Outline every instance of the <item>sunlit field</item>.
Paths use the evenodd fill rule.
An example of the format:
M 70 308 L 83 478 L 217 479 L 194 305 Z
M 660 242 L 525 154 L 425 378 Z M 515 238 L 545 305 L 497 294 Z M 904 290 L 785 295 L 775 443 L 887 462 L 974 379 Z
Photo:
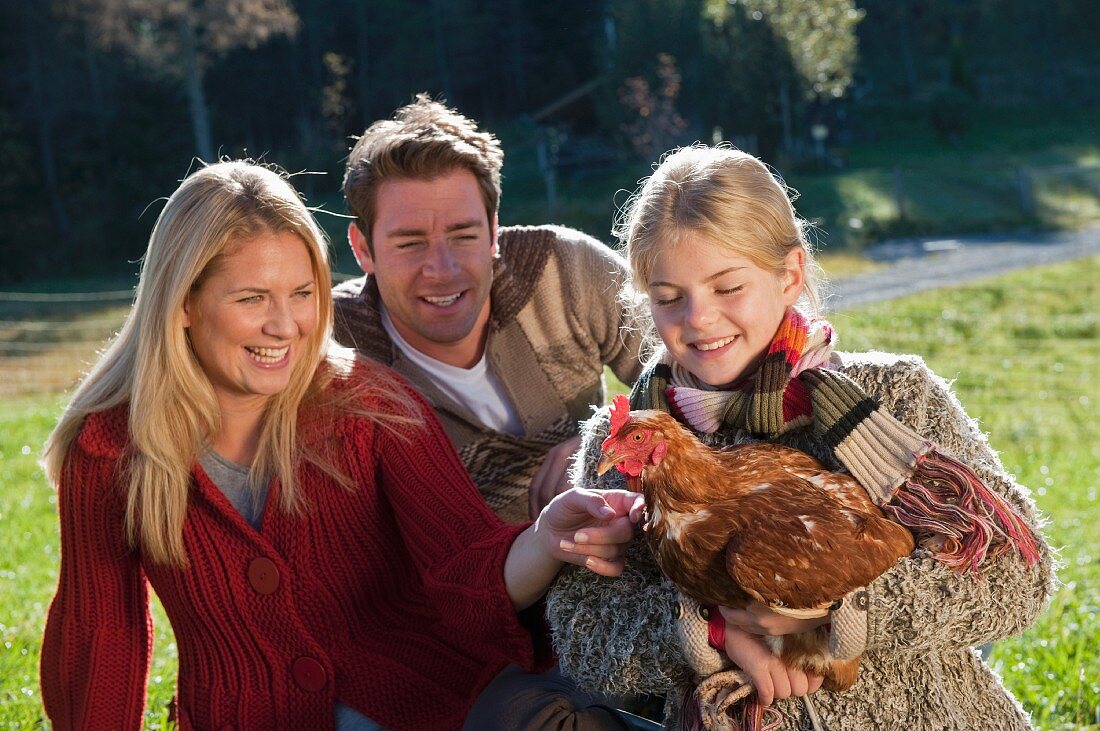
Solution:
M 1095 275 L 1100 257 L 1033 269 L 969 285 L 874 305 L 834 317 L 844 349 L 876 349 L 921 353 L 934 371 L 951 380 L 969 414 L 979 419 L 1010 474 L 1029 489 L 1048 519 L 1047 538 L 1061 551 L 1060 588 L 1037 625 L 1018 638 L 995 644 L 991 662 L 1011 689 L 1043 729 L 1097 728 L 1100 722 L 1100 543 L 1096 525 L 1100 509 L 1100 393 L 1095 376 L 1100 363 L 1100 286 Z
M 990 662 L 1043 730 L 1100 728 L 1100 626 L 1100 537 L 1095 528 L 1100 500 L 1100 421 L 1096 417 L 1100 396 L 1095 379 L 1100 360 L 1100 293 L 1095 275 L 1100 257 L 1013 274 L 834 315 L 844 350 L 870 348 L 921 353 L 937 372 L 951 380 L 969 414 L 978 417 L 1009 471 L 1030 489 L 1049 522 L 1046 533 L 1061 553 L 1060 587 L 1039 623 L 1021 637 L 996 644 Z M 68 373 L 50 373 L 51 386 L 43 392 L 6 395 L 0 418 L 0 529 L 5 549 L 0 558 L 0 728 L 21 729 L 40 727 L 43 720 L 37 673 L 40 640 L 46 609 L 55 587 L 59 559 L 55 500 L 36 464 L 37 455 L 65 400 L 59 389 L 68 386 L 96 345 L 76 356 L 66 353 Z M 169 626 L 156 606 L 157 638 L 148 696 L 148 728 L 164 728 L 174 687 L 176 655 Z M 63 319 L 96 321 L 109 332 L 121 316 L 117 304 L 67 313 Z M 13 352 L 3 352 L 0 361 L 19 356 Z M 54 360 L 49 365 L 63 370 L 64 360 Z

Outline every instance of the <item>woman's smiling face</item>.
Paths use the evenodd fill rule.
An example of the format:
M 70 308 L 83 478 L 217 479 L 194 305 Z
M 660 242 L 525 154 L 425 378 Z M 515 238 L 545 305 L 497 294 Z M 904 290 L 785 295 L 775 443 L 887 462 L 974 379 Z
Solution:
M 315 277 L 310 256 L 304 241 L 293 232 L 265 232 L 229 246 L 228 253 L 187 297 L 184 307 L 184 322 L 189 331 L 192 348 L 203 370 L 209 379 L 223 410 L 263 408 L 269 398 L 285 389 L 309 335 L 318 324 Z
M 684 232 L 675 243 L 665 245 L 653 264 L 646 287 L 655 326 L 671 357 L 703 382 L 713 386 L 727 386 L 756 369 L 765 354 L 788 308 L 798 300 L 804 284 L 804 252 L 797 246 L 784 260 L 784 270 L 778 276 L 731 249 L 714 243 L 701 235 Z

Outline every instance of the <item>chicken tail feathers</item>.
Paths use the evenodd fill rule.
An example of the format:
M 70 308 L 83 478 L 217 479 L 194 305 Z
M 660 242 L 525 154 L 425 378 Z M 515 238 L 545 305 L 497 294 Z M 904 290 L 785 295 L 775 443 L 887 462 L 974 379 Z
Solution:
M 931 539 L 940 544 L 935 557 L 954 570 L 981 576 L 980 566 L 987 556 L 998 556 L 1015 549 L 1030 567 L 1039 560 L 1039 551 L 1035 537 L 1020 514 L 1000 496 L 988 489 L 972 470 L 956 460 L 934 450 L 920 457 L 912 474 L 896 493 L 884 510 L 897 522 L 911 530 L 918 539 Z

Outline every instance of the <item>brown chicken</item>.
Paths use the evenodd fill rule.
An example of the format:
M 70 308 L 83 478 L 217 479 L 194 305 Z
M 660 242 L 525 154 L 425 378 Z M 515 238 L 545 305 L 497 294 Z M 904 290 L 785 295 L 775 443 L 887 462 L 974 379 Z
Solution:
M 644 494 L 647 512 L 646 533 L 660 568 L 683 592 L 704 605 L 743 606 L 751 597 L 781 613 L 798 617 L 821 617 L 848 592 L 867 585 L 915 548 L 910 530 L 886 518 L 852 476 L 828 470 L 812 456 L 788 447 L 763 443 L 734 446 L 720 450 L 707 447 L 668 413 L 650 410 L 631 412 L 624 396 L 613 405 L 611 434 L 602 445 L 603 454 L 597 469 L 600 474 L 615 466 L 628 477 L 631 488 Z M 860 660 L 840 661 L 829 656 L 825 629 L 770 639 L 769 644 L 785 663 L 824 676 L 827 690 L 845 690 L 855 682 Z

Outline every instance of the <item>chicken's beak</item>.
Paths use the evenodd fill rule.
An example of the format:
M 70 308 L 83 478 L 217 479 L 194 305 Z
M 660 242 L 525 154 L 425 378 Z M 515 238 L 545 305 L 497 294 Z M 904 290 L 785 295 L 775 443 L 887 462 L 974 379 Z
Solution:
M 616 465 L 620 461 L 613 453 L 608 451 L 603 453 L 596 467 L 596 472 L 598 476 L 602 475 Z

